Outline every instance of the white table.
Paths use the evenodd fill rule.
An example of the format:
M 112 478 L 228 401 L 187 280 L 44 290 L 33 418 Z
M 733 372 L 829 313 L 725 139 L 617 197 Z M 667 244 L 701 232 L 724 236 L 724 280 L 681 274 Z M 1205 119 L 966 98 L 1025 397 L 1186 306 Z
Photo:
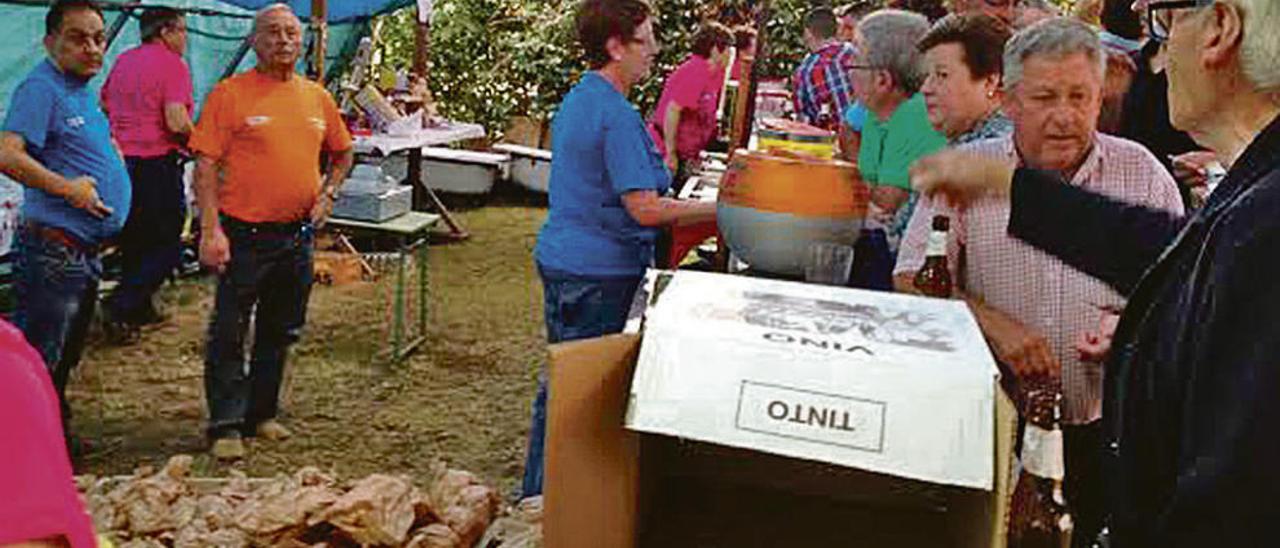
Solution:
M 439 127 L 426 128 L 409 135 L 376 134 L 368 136 L 358 136 L 354 138 L 353 149 L 355 153 L 365 155 L 387 156 L 401 151 L 408 151 L 408 166 L 406 179 L 413 188 L 413 210 L 424 210 L 428 208 L 428 199 L 439 212 L 450 229 L 450 235 L 457 239 L 466 239 L 470 234 L 453 218 L 437 195 L 422 182 L 422 147 L 443 145 L 468 139 L 485 138 L 484 127 L 477 124 L 454 122 L 447 122 Z
M 378 134 L 354 137 L 353 149 L 355 153 L 388 156 L 400 151 L 420 149 L 429 146 L 438 146 L 470 139 L 484 138 L 486 134 L 482 125 L 468 123 L 449 122 L 439 127 L 427 128 L 409 135 L 400 135 Z

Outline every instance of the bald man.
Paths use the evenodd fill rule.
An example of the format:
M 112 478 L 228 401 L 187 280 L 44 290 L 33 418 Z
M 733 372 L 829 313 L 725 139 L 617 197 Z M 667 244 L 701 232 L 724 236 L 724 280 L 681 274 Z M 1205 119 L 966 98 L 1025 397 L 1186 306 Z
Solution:
M 202 264 L 219 275 L 206 352 L 205 387 L 210 418 L 208 428 L 212 454 L 219 459 L 238 459 L 246 453 L 241 436 L 256 436 L 277 441 L 291 434 L 277 419 L 278 397 L 288 347 L 301 337 L 312 278 L 313 230 L 324 223 L 332 209 L 334 198 L 352 163 L 352 141 L 333 99 L 322 86 L 294 73 L 302 47 L 302 24 L 286 4 L 273 4 L 257 12 L 252 39 L 258 62 L 255 68 L 220 82 L 209 95 L 189 145 L 198 157 L 195 183 L 202 230 L 199 255 Z M 247 329 L 251 322 L 255 327 L 247 372 L 244 364 Z M 320 173 L 322 151 L 327 151 L 331 160 L 324 175 Z

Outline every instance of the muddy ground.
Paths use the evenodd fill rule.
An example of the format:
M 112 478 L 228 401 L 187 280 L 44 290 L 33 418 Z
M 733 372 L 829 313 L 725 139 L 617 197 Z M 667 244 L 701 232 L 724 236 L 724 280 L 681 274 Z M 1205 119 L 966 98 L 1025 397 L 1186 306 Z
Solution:
M 530 403 L 545 347 L 541 315 L 541 289 L 530 256 L 545 209 L 533 198 L 516 196 L 492 198 L 488 204 L 455 212 L 472 236 L 467 241 L 430 246 L 430 317 L 426 347 L 390 370 L 372 363 L 371 355 L 386 318 L 385 285 L 358 283 L 335 287 L 317 286 L 312 296 L 306 338 L 295 347 L 285 419 L 296 435 L 283 442 L 252 441 L 249 458 L 228 466 L 205 456 L 202 348 L 213 295 L 211 279 L 196 277 L 165 286 L 160 296 L 170 316 L 165 323 L 145 330 L 140 344 L 112 347 L 95 336 L 70 389 L 74 431 L 90 444 L 76 463 L 77 473 L 124 474 L 143 464 L 159 464 L 178 452 L 197 455 L 197 474 L 222 476 L 233 466 L 253 476 L 269 476 L 314 464 L 348 477 L 380 472 L 409 474 L 423 484 L 434 459 L 474 471 L 506 493 L 513 493 L 521 474 Z

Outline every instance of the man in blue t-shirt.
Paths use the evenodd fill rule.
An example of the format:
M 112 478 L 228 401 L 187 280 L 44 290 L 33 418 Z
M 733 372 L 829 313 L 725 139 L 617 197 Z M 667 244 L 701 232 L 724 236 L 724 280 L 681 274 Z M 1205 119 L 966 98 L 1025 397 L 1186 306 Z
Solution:
M 102 12 L 91 0 L 57 0 L 47 13 L 44 44 L 50 58 L 35 67 L 13 93 L 0 136 L 0 171 L 25 186 L 22 214 L 24 220 L 15 240 L 17 305 L 14 322 L 40 353 L 52 375 L 65 415 L 68 411 L 64 393 L 69 371 L 78 363 L 93 312 L 101 270 L 99 253 L 102 242 L 119 232 L 129 212 L 131 186 L 122 158 L 111 142 L 108 122 L 87 82 L 101 70 L 106 42 Z

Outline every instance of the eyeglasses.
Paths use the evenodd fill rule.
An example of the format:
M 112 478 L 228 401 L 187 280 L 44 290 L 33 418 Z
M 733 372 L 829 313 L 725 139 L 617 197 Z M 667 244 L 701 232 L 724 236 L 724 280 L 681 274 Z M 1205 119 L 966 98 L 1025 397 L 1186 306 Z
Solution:
M 852 64 L 847 67 L 854 70 L 878 70 L 883 68 L 875 65 L 865 64 Z
M 1173 21 L 1174 10 L 1205 7 L 1213 4 L 1216 0 L 1174 0 L 1170 1 L 1157 1 L 1149 2 L 1146 6 L 1146 20 L 1149 37 L 1156 42 L 1164 42 L 1168 40 Z

